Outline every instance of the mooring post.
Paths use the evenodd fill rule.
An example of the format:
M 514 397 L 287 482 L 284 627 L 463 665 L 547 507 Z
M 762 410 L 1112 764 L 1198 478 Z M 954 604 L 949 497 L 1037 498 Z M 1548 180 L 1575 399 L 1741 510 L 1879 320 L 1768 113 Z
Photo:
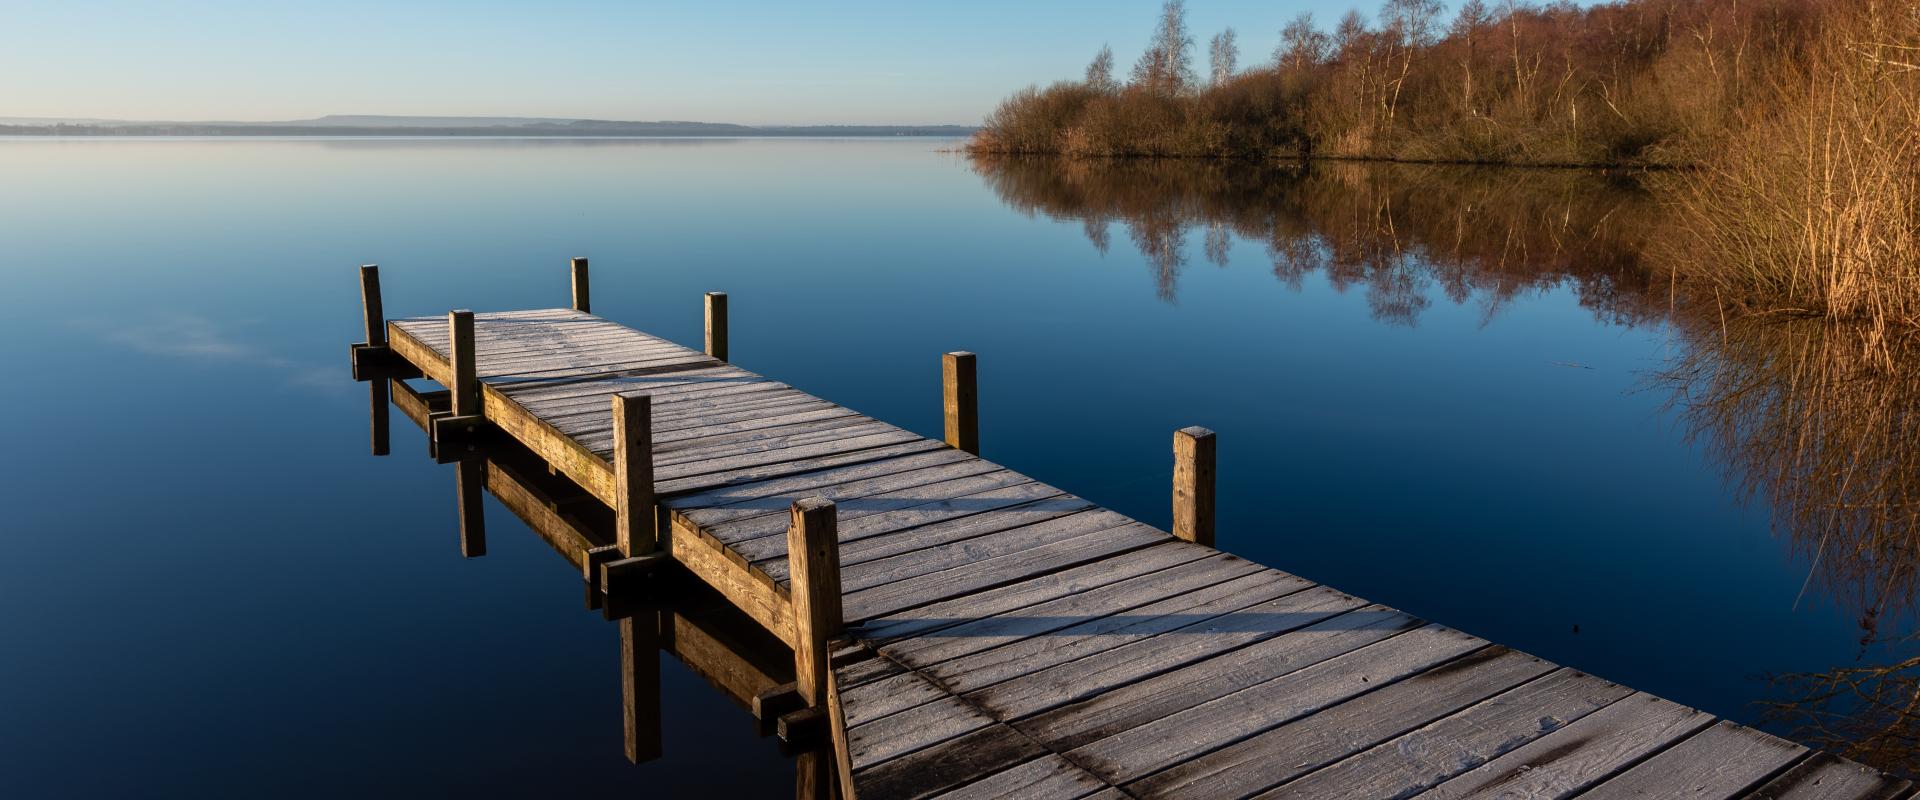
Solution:
M 1214 431 L 1195 425 L 1175 431 L 1173 447 L 1175 459 L 1173 497 L 1173 532 L 1176 537 L 1210 547 L 1215 545 L 1215 497 L 1216 439 Z
M 450 358 L 453 375 L 453 383 L 449 388 L 451 392 L 451 412 L 454 417 L 481 415 L 481 389 L 477 376 L 477 357 L 475 346 L 474 313 L 470 310 L 461 309 L 449 313 L 449 328 L 451 345 Z
M 705 296 L 705 332 L 706 354 L 721 361 L 728 361 L 728 337 L 727 294 L 723 292 L 708 292 Z
M 661 677 L 659 654 L 661 613 L 647 611 L 619 620 L 623 713 L 626 757 L 635 764 L 658 759 L 662 754 Z
M 822 707 L 826 704 L 832 675 L 829 660 L 828 640 L 840 633 L 843 627 L 837 533 L 836 505 L 823 497 L 816 496 L 795 501 L 791 506 L 787 535 L 797 691 L 808 706 Z
M 979 455 L 978 404 L 975 354 L 963 351 L 944 353 L 943 368 L 945 442 L 950 446 L 975 455 Z
M 572 303 L 573 309 L 585 313 L 591 313 L 590 302 L 589 271 L 589 259 L 585 257 L 575 257 L 570 260 Z
M 616 496 L 616 541 L 622 555 L 631 558 L 652 554 L 658 546 L 653 478 L 653 462 L 651 440 L 651 399 L 649 394 L 615 394 L 612 399 L 614 423 Z
M 365 343 L 370 346 L 383 346 L 387 344 L 381 292 L 377 265 L 368 264 L 360 266 L 360 281 L 366 339 Z

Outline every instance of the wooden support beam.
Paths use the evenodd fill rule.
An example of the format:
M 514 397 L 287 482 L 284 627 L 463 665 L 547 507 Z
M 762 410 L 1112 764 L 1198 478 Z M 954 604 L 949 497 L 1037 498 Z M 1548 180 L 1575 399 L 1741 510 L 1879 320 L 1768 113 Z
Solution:
M 386 330 L 377 264 L 368 264 L 360 266 L 360 281 L 365 337 L 365 343 L 371 346 L 383 346 L 387 345 Z
M 803 708 L 780 716 L 776 724 L 776 734 L 793 752 L 805 752 L 821 749 L 830 745 L 832 741 L 828 725 L 829 716 L 824 705 Z
M 622 554 L 629 558 L 654 553 L 659 543 L 654 492 L 654 477 L 651 435 L 651 397 L 647 394 L 621 394 L 612 397 L 612 411 L 614 420 L 616 503 L 616 540 Z
M 649 611 L 619 621 L 623 712 L 626 757 L 635 764 L 657 759 L 662 755 L 661 678 L 659 659 L 659 612 Z
M 795 501 L 791 506 L 787 536 L 794 633 L 792 638 L 796 668 L 796 689 L 807 705 L 825 706 L 832 675 L 827 642 L 844 628 L 837 537 L 837 509 L 832 501 L 816 496 Z
M 599 565 L 599 581 L 605 594 L 612 595 L 632 594 L 637 582 L 656 571 L 671 559 L 666 552 L 653 552 L 641 556 L 618 558 Z
M 589 267 L 589 259 L 585 257 L 575 257 L 570 260 L 572 303 L 573 309 L 585 313 L 591 313 L 590 302 Z
M 772 722 L 784 715 L 805 707 L 805 701 L 800 697 L 796 683 L 787 683 L 771 687 L 755 695 L 751 702 L 751 709 L 756 718 L 765 721 Z
M 728 361 L 728 334 L 727 295 L 723 292 L 708 292 L 705 296 L 705 353 L 722 361 Z
M 950 446 L 975 455 L 979 455 L 978 403 L 975 354 L 963 351 L 944 353 L 943 370 L 945 441 Z
M 1215 494 L 1216 444 L 1214 431 L 1195 426 L 1175 431 L 1173 446 L 1175 459 L 1173 497 L 1173 535 L 1184 540 L 1211 547 L 1215 545 Z

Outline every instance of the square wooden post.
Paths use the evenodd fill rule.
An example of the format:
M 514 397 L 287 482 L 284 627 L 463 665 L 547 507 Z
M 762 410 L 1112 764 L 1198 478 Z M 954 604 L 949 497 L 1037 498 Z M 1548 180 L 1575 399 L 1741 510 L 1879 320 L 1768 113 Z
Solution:
M 802 699 L 808 706 L 825 706 L 832 675 L 829 660 L 828 641 L 843 630 L 837 530 L 837 508 L 822 496 L 796 500 L 791 506 L 787 536 L 789 560 L 789 584 L 793 615 L 796 688 Z
M 360 266 L 360 283 L 365 331 L 365 343 L 371 346 L 383 346 L 387 344 L 378 269 L 377 265 L 368 264 Z
M 614 422 L 615 457 L 614 468 L 618 501 L 615 509 L 617 546 L 624 557 L 631 558 L 652 553 L 658 548 L 651 439 L 651 399 L 649 394 L 617 394 L 611 399 Z
M 723 292 L 708 292 L 705 296 L 705 342 L 707 354 L 721 361 L 728 361 L 728 336 L 727 295 Z
M 950 446 L 975 455 L 979 455 L 978 404 L 975 353 L 961 351 L 943 354 L 943 378 L 945 442 Z
M 590 302 L 589 271 L 589 259 L 584 257 L 574 257 L 570 262 L 572 301 L 572 309 L 585 313 L 591 313 Z
M 457 417 L 481 415 L 481 389 L 477 376 L 477 360 L 475 344 L 474 313 L 469 310 L 456 310 L 449 313 L 450 357 L 453 375 L 453 384 L 449 387 L 452 401 L 451 414 Z
M 1173 497 L 1173 534 L 1178 538 L 1211 547 L 1215 545 L 1215 482 L 1216 448 L 1214 431 L 1196 426 L 1175 431 L 1173 446 L 1175 459 Z

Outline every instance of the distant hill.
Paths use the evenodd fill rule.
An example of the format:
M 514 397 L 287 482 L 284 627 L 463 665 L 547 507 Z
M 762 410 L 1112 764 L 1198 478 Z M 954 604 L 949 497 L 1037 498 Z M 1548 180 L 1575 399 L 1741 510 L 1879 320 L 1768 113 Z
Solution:
M 432 116 L 329 115 L 313 119 L 259 122 L 206 121 L 202 122 L 115 120 L 67 118 L 0 118 L 0 135 L 201 136 L 290 136 L 303 135 L 567 137 L 782 136 L 967 136 L 975 130 L 971 126 L 855 125 L 760 126 L 690 121 L 625 121 L 559 118 Z

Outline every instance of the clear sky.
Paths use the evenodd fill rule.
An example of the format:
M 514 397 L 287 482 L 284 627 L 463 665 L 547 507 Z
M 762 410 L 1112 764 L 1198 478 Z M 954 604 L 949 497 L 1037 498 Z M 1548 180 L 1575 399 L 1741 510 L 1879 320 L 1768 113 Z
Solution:
M 820 123 L 975 124 L 1007 93 L 1024 85 L 1078 77 L 1102 43 L 1111 43 L 1122 71 L 1140 54 L 1155 22 L 1160 0 L 1011 0 L 751 2 L 444 1 L 332 2 L 121 0 L 0 0 L 0 117 L 83 117 L 160 120 L 284 120 L 335 114 L 538 116 L 640 120 L 674 119 L 757 124 Z M 1286 20 L 1306 9 L 1327 27 L 1355 3 L 1336 0 L 1189 0 L 1189 21 L 1198 43 L 1228 25 L 1239 33 L 1243 65 L 1267 59 Z M 1369 15 L 1378 3 L 1356 4 Z

